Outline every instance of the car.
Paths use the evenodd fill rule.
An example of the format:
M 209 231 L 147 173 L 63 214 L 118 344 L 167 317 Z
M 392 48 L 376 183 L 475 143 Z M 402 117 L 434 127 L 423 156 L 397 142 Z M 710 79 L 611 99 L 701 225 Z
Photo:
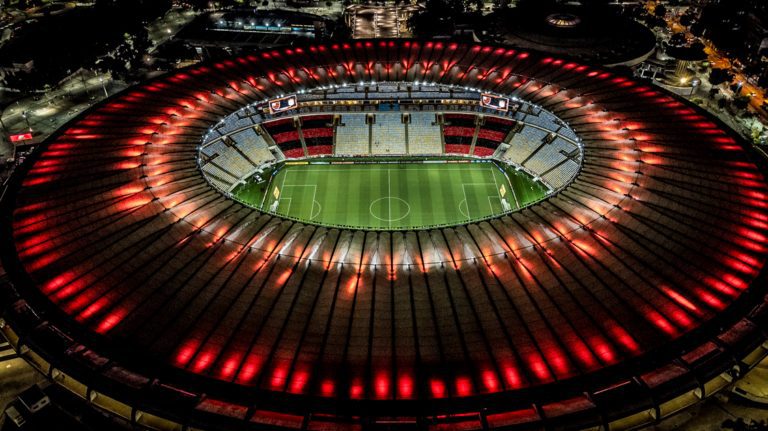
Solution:
M 34 414 L 45 408 L 46 406 L 50 405 L 50 398 L 36 385 L 34 385 L 22 392 L 18 397 L 20 402 L 30 413 Z
M 16 407 L 15 405 L 10 405 L 6 408 L 5 413 L 9 420 L 11 420 L 18 428 L 22 428 L 26 424 L 26 420 Z

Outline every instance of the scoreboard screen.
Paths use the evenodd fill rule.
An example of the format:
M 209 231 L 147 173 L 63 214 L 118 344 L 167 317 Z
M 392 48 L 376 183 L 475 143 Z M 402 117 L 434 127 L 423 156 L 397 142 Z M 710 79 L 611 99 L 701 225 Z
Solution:
M 269 110 L 272 114 L 285 111 L 290 110 L 297 108 L 297 99 L 295 95 L 292 95 L 269 101 Z
M 501 111 L 508 111 L 509 109 L 510 102 L 509 98 L 492 95 L 485 93 L 481 95 L 480 106 L 495 109 Z
M 33 137 L 31 133 L 21 133 L 23 134 L 10 135 L 10 141 L 14 143 L 29 140 L 31 140 Z

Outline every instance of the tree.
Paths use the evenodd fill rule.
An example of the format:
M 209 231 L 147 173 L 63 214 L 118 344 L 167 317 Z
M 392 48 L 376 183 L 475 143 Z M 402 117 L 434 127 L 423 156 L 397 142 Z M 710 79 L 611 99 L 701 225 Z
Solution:
M 758 79 L 758 85 L 763 88 L 768 90 L 768 71 L 762 73 Z
M 715 97 L 719 94 L 720 90 L 716 87 L 712 87 L 709 91 L 709 98 L 711 99 L 715 99 Z
M 729 56 L 741 59 L 743 63 L 747 63 L 746 58 L 751 54 L 744 40 L 744 30 L 748 25 L 747 20 L 748 14 L 744 13 L 748 8 L 741 0 L 731 0 L 727 2 L 711 2 L 703 8 L 699 21 L 703 28 L 701 34 L 711 40 L 715 46 Z
M 672 35 L 670 39 L 669 44 L 673 46 L 681 46 L 686 45 L 687 41 L 685 34 L 682 32 L 678 33 L 676 33 Z
M 186 0 L 186 4 L 187 3 L 191 6 L 193 10 L 199 11 L 207 9 L 209 6 L 209 0 Z
M 420 12 L 412 15 L 408 22 L 409 28 L 419 37 L 430 37 L 436 35 L 452 34 L 457 20 L 466 16 L 470 5 L 476 0 L 427 0 L 426 8 Z
M 417 37 L 430 37 L 441 34 L 452 34 L 455 24 L 450 17 L 426 10 L 411 16 L 408 21 L 408 26 Z
M 666 21 L 662 18 L 655 16 L 650 16 L 649 19 L 648 25 L 652 27 L 653 28 L 666 28 Z
M 701 22 L 695 22 L 690 26 L 689 30 L 694 36 L 698 37 L 702 37 L 704 33 L 705 27 Z
M 665 6 L 661 4 L 658 4 L 655 9 L 654 11 L 654 15 L 659 18 L 663 18 L 662 19 L 666 16 L 667 10 Z
M 37 69 L 34 69 L 29 72 L 17 72 L 10 74 L 6 74 L 2 81 L 6 87 L 21 91 L 23 93 L 27 93 L 39 89 L 41 81 L 43 82 Z
M 684 26 L 688 27 L 692 24 L 693 24 L 695 16 L 689 13 L 687 13 L 680 17 L 680 23 Z
M 498 11 L 508 9 L 509 7 L 509 0 L 493 0 L 492 4 L 493 8 L 494 11 Z
M 733 106 L 739 110 L 745 110 L 749 104 L 750 98 L 746 96 L 740 96 L 733 100 Z
M 351 38 L 352 34 L 351 29 L 347 25 L 343 17 L 344 16 L 339 16 L 333 24 L 331 32 L 331 38 L 335 40 L 347 40 Z
M 728 82 L 728 83 L 733 80 L 734 76 L 731 72 L 726 69 L 714 69 L 710 72 L 709 81 L 713 86 L 722 84 Z
M 95 64 L 96 69 L 102 72 L 110 72 L 114 78 L 121 79 L 125 79 L 129 71 L 127 62 L 119 59 L 113 56 L 106 56 L 99 59 Z

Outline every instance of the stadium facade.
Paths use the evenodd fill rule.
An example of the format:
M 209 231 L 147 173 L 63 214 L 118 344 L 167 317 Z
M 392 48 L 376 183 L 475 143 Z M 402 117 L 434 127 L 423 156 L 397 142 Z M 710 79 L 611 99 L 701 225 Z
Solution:
M 716 120 L 660 90 L 602 69 L 512 48 L 423 41 L 358 41 L 270 50 L 175 72 L 122 92 L 79 116 L 44 144 L 14 176 L 2 203 L 2 261 L 11 281 L 3 287 L 3 331 L 28 362 L 91 405 L 146 429 L 351 429 L 376 428 L 471 429 L 625 429 L 661 420 L 721 390 L 766 356 L 765 262 L 768 222 L 764 160 Z M 522 209 L 483 220 L 435 228 L 400 231 L 351 229 L 300 222 L 245 206 L 227 196 L 230 187 L 270 158 L 307 158 L 351 148 L 363 155 L 372 151 L 372 123 L 344 117 L 390 115 L 395 106 L 401 111 L 388 136 L 420 135 L 421 139 L 390 144 L 410 154 L 458 154 L 470 158 L 504 157 L 548 182 L 562 181 L 546 199 Z M 483 104 L 483 93 L 520 102 L 506 113 Z M 290 110 L 268 109 L 272 101 L 296 96 Z M 566 174 L 548 179 L 544 170 L 572 164 Z M 355 124 L 370 125 L 355 133 L 343 129 Z

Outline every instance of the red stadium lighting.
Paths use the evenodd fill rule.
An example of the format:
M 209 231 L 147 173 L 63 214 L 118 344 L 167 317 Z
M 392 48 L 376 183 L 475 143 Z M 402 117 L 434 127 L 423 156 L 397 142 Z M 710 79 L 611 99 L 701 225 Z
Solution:
M 692 387 L 722 388 L 735 360 L 747 371 L 768 355 L 764 280 L 768 250 L 768 169 L 749 145 L 705 113 L 663 92 L 601 70 L 535 53 L 451 42 L 378 40 L 272 50 L 228 61 L 171 72 L 98 104 L 50 137 L 14 176 L 1 207 L 0 258 L 12 282 L 14 303 L 1 309 L 5 324 L 64 373 L 122 403 L 181 423 L 177 428 L 200 428 L 219 418 L 236 428 L 350 429 L 416 423 L 443 430 L 491 427 L 562 429 L 577 421 L 593 428 L 622 421 L 617 412 L 650 422 L 664 419 L 663 402 L 690 398 Z M 365 157 L 378 136 L 403 136 L 403 154 L 417 154 L 428 138 L 437 143 L 425 162 L 461 168 L 510 160 L 511 174 L 528 174 L 549 193 L 527 206 L 455 223 L 394 227 L 349 226 L 290 216 L 233 199 L 234 191 L 264 167 L 363 164 L 339 151 L 342 126 Z M 275 200 L 313 202 L 316 187 L 295 178 L 265 188 Z M 506 204 L 515 191 L 506 187 L 497 201 L 464 197 L 463 209 Z M 346 184 L 333 184 L 335 193 L 363 201 L 365 197 L 347 192 Z M 30 141 L 32 132 L 10 136 L 12 142 Z M 289 187 L 300 188 L 303 198 L 286 198 Z M 397 100 L 410 109 L 392 114 Z M 554 165 L 571 167 L 569 172 L 548 170 Z

